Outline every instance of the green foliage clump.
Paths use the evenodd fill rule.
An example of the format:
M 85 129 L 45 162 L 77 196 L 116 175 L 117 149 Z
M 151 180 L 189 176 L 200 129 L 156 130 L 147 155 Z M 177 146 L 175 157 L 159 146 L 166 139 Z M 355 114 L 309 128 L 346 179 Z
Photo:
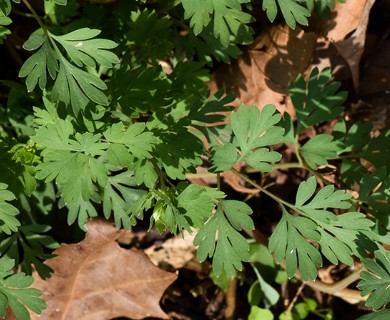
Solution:
M 31 34 L 22 47 L 29 53 L 18 73 L 24 84 L 9 81 L 4 82 L 9 88 L 7 106 L 0 105 L 3 117 L 0 121 L 0 244 L 1 258 L 0 315 L 4 316 L 8 305 L 19 319 L 29 319 L 27 308 L 38 314 L 46 307 L 39 290 L 28 288 L 33 280 L 30 275 L 34 268 L 43 279 L 52 271 L 43 262 L 55 256 L 50 252 L 59 245 L 49 234 L 48 218 L 66 212 L 68 225 L 76 223 L 83 230 L 88 219 L 100 216 L 114 221 L 117 228 L 131 229 L 140 220 L 149 219 L 150 228 L 173 233 L 198 230 L 194 240 L 199 261 L 212 261 L 214 281 L 221 285 L 244 270 L 250 263 L 258 279 L 251 289 L 251 299 L 259 304 L 260 298 L 254 298 L 256 290 L 264 292 L 265 310 L 252 303 L 250 318 L 274 316 L 266 309 L 278 303 L 279 295 L 263 276 L 252 245 L 244 235 L 255 229 L 256 222 L 251 217 L 253 209 L 243 201 L 230 199 L 220 188 L 220 177 L 229 170 L 277 202 L 281 216 L 265 250 L 273 270 L 276 262 L 285 264 L 287 281 L 299 272 L 303 280 L 314 280 L 324 261 L 352 266 L 355 259 L 360 259 L 365 267 L 359 286 L 363 294 L 372 293 L 366 305 L 378 309 L 388 304 L 389 258 L 382 245 L 388 243 L 389 159 L 389 129 L 372 138 L 370 124 L 349 124 L 339 119 L 332 134 L 318 134 L 304 142 L 299 139 L 302 132 L 337 118 L 344 110 L 347 93 L 340 90 L 340 83 L 332 80 L 331 69 L 313 69 L 308 79 L 300 75 L 289 85 L 289 93 L 296 112 L 296 122 L 287 114 L 281 115 L 274 105 L 231 107 L 235 97 L 220 91 L 210 96 L 205 83 L 211 78 L 209 67 L 216 61 L 228 62 L 240 53 L 240 46 L 252 42 L 251 0 L 187 0 L 159 3 L 144 1 L 117 1 L 114 8 L 63 0 L 45 1 L 45 18 L 40 18 L 26 0 L 27 5 L 40 27 Z M 243 162 L 250 171 L 264 174 L 285 167 L 298 168 L 308 173 L 298 187 L 294 203 L 285 201 L 235 168 Z M 316 8 L 321 14 L 335 8 L 335 1 L 263 0 L 262 7 L 271 22 L 276 21 L 279 10 L 288 26 L 307 25 L 312 11 Z M 202 164 L 217 178 L 217 186 L 207 187 L 189 183 L 187 178 Z M 0 0 L 0 42 L 10 35 L 12 2 Z M 333 185 L 324 180 L 318 169 L 331 163 L 338 165 L 340 180 Z M 308 299 L 288 311 L 303 320 L 310 312 L 316 312 L 317 305 Z M 288 145 L 294 148 L 296 163 L 282 163 L 283 148 Z M 350 191 L 355 182 L 360 185 L 357 199 L 353 198 Z M 13 258 L 24 273 L 12 274 Z M 360 159 L 370 162 L 375 170 L 367 170 Z M 379 317 L 389 313 L 385 310 L 376 313 Z

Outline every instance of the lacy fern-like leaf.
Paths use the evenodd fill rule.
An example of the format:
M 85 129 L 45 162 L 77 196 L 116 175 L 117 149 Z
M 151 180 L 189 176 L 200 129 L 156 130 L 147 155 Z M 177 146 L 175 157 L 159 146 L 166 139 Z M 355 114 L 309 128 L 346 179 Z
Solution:
M 346 0 L 306 0 L 306 5 L 310 12 L 312 12 L 315 7 L 318 12 L 319 12 L 320 16 L 325 17 L 329 16 L 329 11 L 335 9 L 336 5 L 336 1 L 340 3 L 344 3 L 347 1 Z
M 286 267 L 287 273 L 290 278 L 295 274 L 297 267 L 299 267 L 303 278 L 306 279 L 315 279 L 317 276 L 317 267 L 322 266 L 322 258 L 317 249 L 306 241 L 305 237 L 318 241 L 320 238 L 320 234 L 317 229 L 317 224 L 311 220 L 303 217 L 295 217 L 291 215 L 283 208 L 283 215 L 272 235 L 269 244 L 269 248 L 271 252 L 275 252 L 276 261 L 280 262 L 286 257 Z
M 175 234 L 184 230 L 192 232 L 191 227 L 201 228 L 210 216 L 214 206 L 214 202 L 218 199 L 225 197 L 224 193 L 211 188 L 196 185 L 192 185 L 182 182 L 177 187 L 169 188 L 161 188 L 157 190 L 150 190 L 156 202 L 155 208 L 153 212 L 151 223 L 154 221 L 157 228 L 161 233 L 168 229 Z
M 317 184 L 314 176 L 305 181 L 301 182 L 297 192 L 295 206 L 298 209 L 306 216 L 324 221 L 331 220 L 336 220 L 335 216 L 329 211 L 323 208 L 332 208 L 347 209 L 351 207 L 351 203 L 347 200 L 351 199 L 351 195 L 342 190 L 333 190 L 335 189 L 333 185 L 329 185 L 323 188 L 311 199 L 315 192 Z
M 317 184 L 315 178 L 311 177 L 306 181 L 301 182 L 297 192 L 295 205 L 291 208 L 303 217 L 291 216 L 283 206 L 283 216 L 271 237 L 269 246 L 271 251 L 275 252 L 278 263 L 285 258 L 288 275 L 292 277 L 299 266 L 303 279 L 314 279 L 317 275 L 316 267 L 322 265 L 322 259 L 317 249 L 308 243 L 306 239 L 316 241 L 320 246 L 321 251 L 328 260 L 335 264 L 339 261 L 351 265 L 353 264 L 352 255 L 361 257 L 366 255 L 365 250 L 374 251 L 377 247 L 372 239 L 371 228 L 375 223 L 366 218 L 364 214 L 356 212 L 349 212 L 338 216 L 327 209 L 331 208 L 346 209 L 351 207 L 349 200 L 352 196 L 341 190 L 335 190 L 333 185 L 326 186 L 315 194 Z
M 38 172 L 36 176 L 39 179 L 45 179 L 45 181 L 51 181 L 55 179 L 62 193 L 66 204 L 71 203 L 77 203 L 80 197 L 87 202 L 95 189 L 94 182 L 98 183 L 101 187 L 105 186 L 107 178 L 107 170 L 104 164 L 96 158 L 102 155 L 107 147 L 107 144 L 100 142 L 100 135 L 94 135 L 90 133 L 76 133 L 74 138 L 69 137 L 73 130 L 70 123 L 64 120 L 58 119 L 56 123 L 39 128 L 34 139 L 40 145 L 45 148 L 42 152 L 44 161 L 37 166 Z
M 361 296 L 364 296 L 371 293 L 366 302 L 366 306 L 371 307 L 378 310 L 379 309 L 390 302 L 390 292 L 389 288 L 390 284 L 390 252 L 388 251 L 380 250 L 375 253 L 375 260 L 369 259 L 368 258 L 362 259 L 362 262 L 367 271 L 360 272 L 360 275 L 362 279 L 358 284 L 358 288 L 362 290 Z
M 39 314 L 46 308 L 46 304 L 40 297 L 42 293 L 39 289 L 29 288 L 34 280 L 32 276 L 28 276 L 23 273 L 12 274 L 12 270 L 14 266 L 14 260 L 4 257 L 0 259 L 0 316 L 5 318 L 6 312 L 6 307 L 9 306 L 18 320 L 26 320 L 31 319 L 27 308 L 35 313 Z
M 274 151 L 270 151 L 266 146 L 279 143 L 283 140 L 284 129 L 275 125 L 280 121 L 281 115 L 276 112 L 276 108 L 272 105 L 265 106 L 261 111 L 256 107 L 249 108 L 243 104 L 236 112 L 232 112 L 231 117 L 231 125 L 234 135 L 233 143 L 227 143 L 222 146 L 215 146 L 213 152 L 213 157 L 210 159 L 213 164 L 212 170 L 219 172 L 228 170 L 239 161 L 244 161 L 256 169 L 263 171 L 271 171 L 273 167 L 268 163 L 280 161 L 281 155 Z M 239 152 L 235 149 L 239 147 Z
M 218 276 L 225 272 L 228 277 L 233 277 L 237 271 L 242 271 L 242 261 L 249 261 L 249 245 L 247 241 L 239 232 L 244 228 L 250 230 L 254 230 L 254 225 L 250 215 L 253 212 L 249 206 L 242 202 L 234 200 L 221 200 L 216 211 L 207 223 L 199 231 L 194 240 L 194 245 L 199 246 L 197 254 L 199 260 L 202 262 L 209 257 L 213 257 L 213 272 Z
M 308 22 L 307 17 L 309 17 L 310 13 L 305 7 L 300 4 L 298 4 L 296 0 L 263 0 L 262 9 L 266 11 L 268 19 L 272 22 L 274 21 L 278 12 L 278 5 L 286 22 L 290 28 L 295 29 L 297 22 L 302 25 L 308 26 Z
M 5 16 L 1 11 L 0 13 L 0 44 L 2 44 L 7 35 L 11 34 L 11 31 L 7 28 L 5 26 L 11 25 L 12 21 L 9 17 Z
M 145 123 L 135 123 L 127 128 L 126 129 L 122 123 L 117 123 L 112 125 L 109 129 L 105 131 L 104 135 L 108 142 L 112 143 L 125 145 L 129 150 L 131 154 L 140 159 L 151 158 L 151 154 L 150 153 L 154 147 L 157 141 L 152 132 L 145 132 Z
M 93 218 L 99 216 L 93 202 L 100 203 L 100 200 L 96 192 L 95 192 L 90 195 L 90 200 L 86 201 L 79 198 L 77 202 L 65 204 L 68 209 L 67 223 L 70 225 L 77 221 L 77 223 L 81 230 L 86 230 L 85 226 L 88 219 Z M 65 206 L 64 198 L 61 198 L 59 202 L 59 207 L 61 208 Z
M 104 82 L 96 76 L 85 71 L 81 67 L 85 66 L 96 67 L 96 63 L 106 67 L 110 67 L 119 62 L 118 56 L 108 50 L 115 48 L 116 44 L 110 40 L 94 38 L 100 33 L 100 30 L 87 28 L 83 28 L 62 36 L 57 36 L 47 31 L 43 34 L 33 34 L 25 43 L 23 47 L 28 51 L 39 50 L 26 60 L 19 73 L 19 77 L 26 77 L 27 90 L 32 92 L 38 83 L 42 90 L 46 88 L 47 82 L 47 71 L 53 80 L 55 80 L 53 88 L 52 97 L 56 103 L 62 103 L 66 106 L 71 105 L 73 112 L 77 115 L 80 111 L 84 111 L 86 107 L 91 101 L 97 104 L 104 105 L 108 105 L 108 100 L 106 96 L 102 91 L 107 88 Z M 62 53 L 61 48 L 64 50 L 74 64 L 70 63 Z
M 7 190 L 7 185 L 3 183 L 0 183 L 0 221 L 2 221 L 0 228 L 1 231 L 9 235 L 10 234 L 17 231 L 19 226 L 21 225 L 19 221 L 15 216 L 18 215 L 19 211 L 17 208 L 7 202 L 15 200 L 15 195 L 11 191 Z
M 123 227 L 129 230 L 135 223 L 135 219 L 137 216 L 133 217 L 132 214 L 133 204 L 147 192 L 141 189 L 135 189 L 136 183 L 134 176 L 131 172 L 127 171 L 116 175 L 109 176 L 104 190 L 103 209 L 104 216 L 108 219 L 113 212 L 113 215 L 116 227 L 119 228 Z M 136 216 L 141 213 L 135 212 Z
M 150 63 L 151 60 L 154 63 L 169 56 L 173 48 L 173 45 L 171 33 L 171 22 L 169 16 L 161 17 L 154 11 L 150 11 L 145 9 L 141 12 L 140 10 L 134 11 L 131 14 L 128 33 L 126 34 L 126 38 L 134 52 L 140 62 Z
M 340 114 L 343 110 L 343 104 L 346 98 L 347 94 L 345 91 L 337 92 L 340 87 L 340 82 L 329 82 L 331 78 L 331 71 L 329 67 L 320 72 L 318 68 L 314 68 L 311 73 L 307 82 L 304 79 L 302 75 L 299 75 L 294 82 L 289 85 L 289 93 L 295 108 L 297 116 L 297 132 L 299 132 L 306 128 L 334 118 Z
M 112 68 L 113 64 L 119 63 L 118 57 L 113 53 L 108 50 L 113 49 L 118 45 L 114 42 L 106 39 L 100 39 L 94 38 L 102 32 L 97 29 L 83 28 L 61 36 L 57 36 L 53 34 L 50 34 L 51 38 L 58 42 L 65 50 L 72 61 L 79 67 L 87 66 L 95 68 L 97 64 L 108 68 Z
M 320 134 L 313 137 L 300 148 L 299 147 L 299 151 L 302 156 L 306 162 L 311 168 L 315 169 L 319 166 L 328 165 L 328 160 L 337 158 L 338 151 L 342 150 L 342 148 L 339 141 L 333 141 L 333 137 L 328 134 Z
M 185 11 L 185 18 L 190 19 L 190 25 L 193 29 L 196 35 L 202 32 L 203 28 L 209 25 L 213 21 L 213 31 L 215 37 L 220 38 L 221 42 L 224 46 L 228 46 L 230 39 L 229 40 L 231 34 L 235 36 L 239 35 L 242 29 L 244 29 L 246 24 L 252 21 L 253 19 L 250 15 L 242 11 L 241 4 L 251 2 L 248 0 L 204 0 L 200 1 L 182 0 L 182 4 Z
M 34 224 L 35 225 L 24 225 L 20 227 L 17 233 L 12 234 L 12 236 L 5 238 L 0 244 L 0 251 L 6 256 L 15 260 L 16 264 L 21 265 L 22 271 L 30 275 L 32 274 L 33 266 L 41 278 L 47 278 L 53 270 L 44 263 L 44 261 L 55 256 L 44 251 L 48 249 L 53 250 L 58 247 L 58 243 L 50 236 L 46 234 L 51 228 L 51 226 Z

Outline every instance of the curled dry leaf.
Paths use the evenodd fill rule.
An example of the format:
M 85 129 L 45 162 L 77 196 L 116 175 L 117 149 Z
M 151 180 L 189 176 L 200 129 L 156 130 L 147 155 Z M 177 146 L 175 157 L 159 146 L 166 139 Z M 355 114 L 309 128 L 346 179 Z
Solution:
M 324 24 L 323 32 L 331 42 L 337 42 L 345 39 L 346 36 L 355 30 L 358 26 L 364 14 L 365 10 L 366 4 L 369 0 L 355 0 L 353 1 L 346 1 L 345 3 L 341 3 L 337 2 L 336 7 L 332 15 L 331 19 L 328 20 L 326 24 Z
M 45 281 L 36 276 L 34 287 L 43 291 L 43 297 L 49 307 L 40 316 L 32 314 L 32 319 L 58 320 L 81 319 L 105 320 L 120 317 L 127 317 L 133 319 L 141 319 L 147 317 L 169 318 L 159 307 L 159 301 L 166 288 L 176 279 L 176 275 L 162 270 L 153 265 L 144 252 L 122 249 L 115 240 L 122 234 L 105 220 L 92 220 L 87 223 L 87 237 L 79 244 L 61 245 L 55 252 L 59 257 L 46 262 L 54 271 L 52 277 Z
M 209 86 L 213 92 L 222 87 L 226 88 L 227 92 L 236 94 L 238 98 L 234 101 L 237 106 L 243 103 L 250 105 L 254 104 L 261 107 L 267 104 L 274 104 L 282 112 L 286 111 L 286 107 L 285 98 L 288 92 L 288 84 L 292 80 L 300 73 L 304 73 L 310 64 L 316 43 L 317 37 L 313 32 L 305 32 L 299 28 L 292 30 L 287 26 L 275 26 L 260 34 L 251 46 L 235 61 L 228 65 L 221 66 L 215 73 Z M 287 110 L 293 117 L 293 108 L 287 108 Z
M 350 68 L 352 76 L 353 83 L 356 90 L 360 89 L 359 88 L 360 68 L 360 63 L 364 50 L 366 38 L 366 33 L 369 20 L 370 11 L 376 0 L 367 0 L 364 7 L 361 17 L 357 25 L 356 29 L 351 36 L 344 40 L 334 43 L 339 53 L 346 61 Z
M 194 237 L 198 233 L 194 230 L 191 235 L 188 231 L 184 231 L 183 234 L 166 240 L 161 246 L 154 245 L 144 250 L 144 251 L 155 265 L 159 265 L 163 263 L 167 263 L 176 269 L 179 269 L 183 267 L 189 262 L 195 258 L 196 252 L 196 248 L 193 244 Z
M 242 193 L 251 194 L 256 194 L 260 192 L 260 190 L 259 189 L 249 188 L 245 186 L 245 181 L 240 177 L 230 171 L 226 171 L 225 173 L 224 171 L 223 177 L 224 181 L 228 184 L 235 190 L 238 192 Z M 233 168 L 240 172 L 243 167 L 243 163 L 237 163 Z

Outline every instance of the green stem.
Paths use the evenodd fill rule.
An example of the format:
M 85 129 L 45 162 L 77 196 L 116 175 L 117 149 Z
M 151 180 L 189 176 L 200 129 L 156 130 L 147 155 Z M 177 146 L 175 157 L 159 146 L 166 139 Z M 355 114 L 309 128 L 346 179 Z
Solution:
M 303 169 L 310 170 L 297 162 L 293 162 L 291 163 L 280 163 L 272 165 L 273 170 L 293 169 L 294 168 L 299 169 Z M 216 173 L 208 172 L 200 172 L 198 173 L 186 173 L 186 178 L 189 179 L 193 179 L 200 178 L 198 179 L 205 178 L 212 178 L 216 176 L 217 175 Z M 246 173 L 253 173 L 260 172 L 259 170 L 251 167 L 246 167 L 248 168 L 245 168 Z M 219 173 L 220 176 L 223 177 L 223 173 Z
M 320 282 L 317 283 L 313 281 L 310 281 L 310 285 L 312 288 L 316 288 L 322 291 L 323 292 L 330 294 L 334 294 L 341 290 L 346 288 L 351 284 L 359 279 L 360 279 L 360 274 L 364 269 L 365 271 L 364 267 L 360 267 L 352 272 L 351 274 L 337 282 L 332 284 L 328 284 Z
M 252 180 L 235 169 L 231 167 L 230 171 L 231 171 L 235 174 L 254 187 L 258 189 L 265 194 L 270 197 L 277 202 L 294 209 L 295 210 L 296 210 L 295 206 L 292 204 L 281 199 L 272 193 L 262 187 L 258 184 Z
M 194 179 L 211 178 L 216 177 L 216 175 L 215 173 L 207 172 L 201 172 L 197 173 L 187 173 L 185 174 L 187 179 Z M 223 173 L 219 173 L 219 174 L 222 178 L 223 174 Z
M 303 162 L 301 157 L 299 153 L 299 144 L 298 140 L 299 136 L 297 135 L 296 134 L 294 141 L 294 150 L 298 160 L 299 165 L 302 167 L 303 167 Z
M 273 164 L 272 167 L 273 170 L 277 170 L 290 169 L 294 168 L 299 169 L 297 168 L 308 169 L 301 164 L 297 162 L 293 162 L 291 163 L 281 163 Z M 244 170 L 248 173 L 252 173 L 259 172 L 259 170 L 254 168 L 249 167 Z
M 162 171 L 158 166 L 156 161 L 154 160 L 156 159 L 151 159 L 151 163 L 152 163 L 155 170 L 158 174 L 160 184 L 161 184 L 162 189 L 163 188 L 167 185 L 165 185 L 165 181 L 164 176 Z
M 32 7 L 28 1 L 29 0 L 22 0 L 23 2 L 26 6 L 31 12 L 34 17 L 42 29 L 46 32 L 47 32 L 47 26 L 44 24 L 42 20 L 36 12 L 34 8 Z

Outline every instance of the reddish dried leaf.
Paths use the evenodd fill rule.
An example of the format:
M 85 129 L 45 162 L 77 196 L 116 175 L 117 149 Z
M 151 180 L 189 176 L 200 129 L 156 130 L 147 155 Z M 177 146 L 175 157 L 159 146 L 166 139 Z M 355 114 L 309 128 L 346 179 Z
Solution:
M 176 275 L 167 272 L 155 267 L 143 252 L 122 249 L 115 240 L 122 234 L 109 223 L 102 220 L 90 220 L 87 225 L 87 237 L 79 244 L 62 245 L 55 252 L 59 257 L 46 263 L 55 271 L 52 277 L 45 281 L 37 277 L 33 286 L 43 291 L 43 297 L 49 307 L 39 316 L 32 314 L 32 319 L 58 320 L 78 319 L 104 320 L 119 317 L 127 317 L 133 319 L 140 319 L 148 317 L 168 318 L 159 305 L 159 301 L 166 288 L 176 279 Z
M 361 18 L 355 30 L 351 36 L 344 40 L 335 43 L 337 49 L 340 55 L 345 59 L 349 66 L 352 74 L 352 77 L 355 88 L 357 91 L 359 88 L 360 66 L 360 61 L 364 51 L 366 36 L 367 27 L 368 25 L 370 12 L 375 0 L 368 0 L 365 5 Z
M 228 65 L 224 65 L 215 73 L 213 81 L 209 84 L 213 92 L 222 87 L 226 89 L 228 93 L 235 93 L 238 98 L 235 102 L 237 106 L 243 103 L 250 105 L 254 104 L 260 107 L 272 103 L 282 112 L 286 111 L 285 100 L 288 90 L 288 83 L 295 78 L 297 74 L 305 72 L 311 61 L 317 38 L 315 34 L 311 32 L 305 32 L 297 27 L 296 30 L 292 30 L 287 27 L 276 26 L 259 35 L 257 39 L 237 60 Z
M 333 14 L 334 18 L 328 20 L 327 24 L 324 24 L 323 32 L 326 34 L 330 41 L 337 42 L 342 40 L 349 34 L 357 28 L 362 17 L 364 13 L 367 0 L 355 0 L 353 1 L 346 1 L 346 3 L 341 3 L 337 2 L 336 7 Z
M 194 259 L 196 255 L 196 248 L 193 244 L 194 237 L 198 233 L 194 230 L 191 235 L 188 231 L 184 231 L 183 234 L 177 236 L 169 239 L 165 241 L 162 245 L 157 245 L 155 244 L 150 247 L 146 248 L 144 252 L 148 255 L 151 260 L 155 265 L 168 264 L 177 269 L 183 268 L 186 264 Z

